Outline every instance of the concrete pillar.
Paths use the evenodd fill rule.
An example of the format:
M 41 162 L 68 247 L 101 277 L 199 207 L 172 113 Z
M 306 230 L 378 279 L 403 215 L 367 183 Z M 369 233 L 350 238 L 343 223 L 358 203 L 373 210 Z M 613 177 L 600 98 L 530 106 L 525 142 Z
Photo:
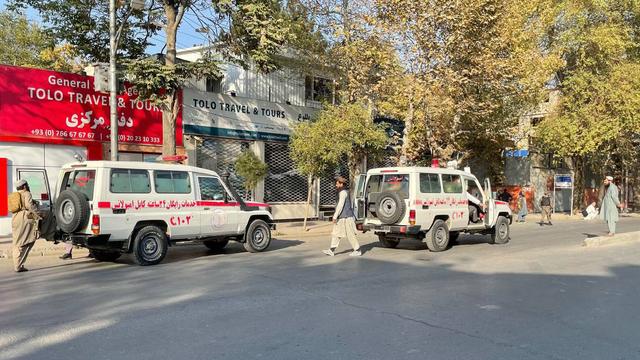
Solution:
M 197 166 L 197 140 L 192 136 L 187 136 L 184 136 L 184 143 L 185 151 L 187 156 L 187 160 L 186 164 L 192 166 Z
M 262 161 L 264 162 L 266 158 L 265 153 L 265 143 L 262 141 L 254 141 L 250 146 L 250 150 Z M 254 200 L 258 202 L 263 202 L 264 200 L 265 183 L 264 179 L 258 182 L 256 187 L 254 190 Z

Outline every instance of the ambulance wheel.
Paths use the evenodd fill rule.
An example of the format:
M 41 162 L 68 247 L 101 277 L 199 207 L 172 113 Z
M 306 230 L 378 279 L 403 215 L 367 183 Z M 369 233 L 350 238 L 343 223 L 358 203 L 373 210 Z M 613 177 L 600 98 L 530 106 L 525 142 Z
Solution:
M 142 266 L 154 265 L 160 263 L 166 255 L 168 247 L 167 237 L 163 230 L 162 230 L 156 226 L 151 225 L 143 228 L 135 235 L 133 252 L 137 263 Z
M 261 252 L 267 249 L 271 241 L 271 231 L 269 225 L 263 220 L 257 219 L 250 223 L 246 231 L 244 241 L 244 247 L 246 251 L 253 253 Z
M 225 248 L 229 241 L 228 239 L 225 239 L 221 240 L 207 240 L 202 243 L 209 249 L 215 251 L 219 251 Z
M 491 244 L 505 244 L 509 242 L 510 236 L 509 220 L 503 216 L 499 216 L 492 232 L 491 233 Z
M 449 230 L 446 222 L 440 219 L 434 220 L 434 222 L 430 230 L 426 235 L 425 239 L 428 249 L 433 252 L 439 252 L 443 251 L 447 249 L 449 244 Z
M 382 246 L 386 248 L 396 248 L 399 243 L 399 240 L 395 239 L 388 238 L 385 234 L 378 234 L 378 239 Z

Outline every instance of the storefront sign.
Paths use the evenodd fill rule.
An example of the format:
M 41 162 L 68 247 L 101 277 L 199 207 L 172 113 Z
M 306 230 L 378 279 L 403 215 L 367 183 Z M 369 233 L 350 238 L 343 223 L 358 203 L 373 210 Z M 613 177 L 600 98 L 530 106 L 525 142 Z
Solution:
M 207 93 L 189 89 L 184 90 L 184 132 L 192 134 L 270 141 L 288 141 L 291 130 L 291 125 L 297 122 L 308 120 L 319 110 L 312 108 L 280 104 L 252 99 L 235 97 L 219 94 Z
M 572 176 L 570 175 L 555 175 L 555 188 L 558 189 L 570 189 L 573 187 L 572 182 Z
M 94 91 L 93 77 L 18 67 L 0 66 L 0 136 L 7 136 L 96 141 L 110 142 L 109 94 Z M 138 101 L 136 92 L 131 88 L 127 88 L 122 95 L 118 97 L 118 112 L 119 142 L 133 144 L 156 145 L 162 144 L 162 111 L 148 101 Z M 180 146 L 183 139 L 180 113 L 176 126 L 176 140 Z

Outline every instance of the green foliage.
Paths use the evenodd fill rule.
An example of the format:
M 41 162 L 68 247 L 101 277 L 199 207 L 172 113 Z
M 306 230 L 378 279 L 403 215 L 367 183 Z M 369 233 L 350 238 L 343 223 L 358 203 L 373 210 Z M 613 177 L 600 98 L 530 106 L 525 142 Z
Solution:
M 67 44 L 66 45 L 56 46 L 52 38 L 41 28 L 36 24 L 28 21 L 25 16 L 14 12 L 4 11 L 0 13 L 0 63 L 18 66 L 34 67 L 69 72 L 77 70 L 74 58 L 75 53 L 73 48 Z
M 166 98 L 183 86 L 186 81 L 195 78 L 217 78 L 222 76 L 219 62 L 205 56 L 203 59 L 196 62 L 180 62 L 174 65 L 167 65 L 155 59 L 132 60 L 124 62 L 125 67 L 126 79 L 135 85 L 143 98 L 148 99 L 157 104 L 162 105 Z
M 636 1 L 605 0 L 596 2 L 584 2 L 575 0 L 554 4 L 543 1 L 555 14 L 546 22 L 543 43 L 548 45 L 543 51 L 556 54 L 562 61 L 556 72 L 562 96 L 554 114 L 543 121 L 536 129 L 537 138 L 543 147 L 559 155 L 582 158 L 615 157 L 625 163 L 636 162 L 640 144 L 640 45 L 638 41 L 639 31 L 640 7 Z
M 250 190 L 254 189 L 259 181 L 263 179 L 268 173 L 268 165 L 260 160 L 253 152 L 247 150 L 242 153 L 235 162 L 235 168 L 238 175 L 244 179 L 244 183 L 245 189 Z
M 218 49 L 221 53 L 247 67 L 253 62 L 261 72 L 269 72 L 277 69 L 277 63 L 274 57 L 291 38 L 292 34 L 289 19 L 283 10 L 279 0 L 213 0 L 213 9 L 221 16 L 229 19 L 229 26 L 220 33 Z
M 84 59 L 93 62 L 109 62 L 109 1 L 93 0 L 10 0 L 10 8 L 19 9 L 31 7 L 37 11 L 43 20 L 43 25 L 58 43 L 67 43 L 72 45 Z M 154 23 L 158 20 L 157 13 L 152 13 L 141 11 L 132 11 L 129 18 L 129 8 L 125 6 L 120 6 L 117 11 L 118 24 L 128 17 L 128 21 L 122 33 L 119 49 L 119 58 L 138 58 L 144 55 L 150 39 L 159 29 Z
M 326 106 L 318 115 L 316 120 L 312 122 L 299 123 L 294 128 L 290 144 L 291 150 L 291 157 L 300 172 L 305 175 L 309 175 L 315 178 L 330 175 L 342 157 L 348 156 L 351 168 L 361 162 L 365 156 L 372 158 L 380 154 L 384 149 L 387 143 L 387 138 L 383 126 L 373 124 L 369 111 L 362 104 L 342 104 L 337 106 Z
M 545 55 L 536 55 L 538 44 L 526 34 L 525 23 L 532 19 L 521 14 L 527 2 L 504 0 L 473 0 L 458 2 L 443 0 L 403 2 L 392 0 L 377 0 L 378 26 L 392 33 L 408 73 L 408 95 L 412 107 L 411 146 L 406 148 L 409 161 L 423 159 L 425 153 L 449 160 L 458 152 L 468 157 L 484 156 L 495 159 L 510 142 L 510 129 L 517 125 L 519 116 L 539 100 L 545 83 L 549 77 L 549 72 L 541 71 L 550 67 L 553 60 Z

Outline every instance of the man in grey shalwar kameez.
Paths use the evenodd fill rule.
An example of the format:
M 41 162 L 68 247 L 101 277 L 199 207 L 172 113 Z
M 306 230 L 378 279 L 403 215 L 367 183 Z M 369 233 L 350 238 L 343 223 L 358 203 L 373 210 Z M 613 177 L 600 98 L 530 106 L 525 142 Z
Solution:
M 613 182 L 613 177 L 607 176 L 604 181 L 604 195 L 603 195 L 600 213 L 600 217 L 607 223 L 609 232 L 607 236 L 613 236 L 616 231 L 616 224 L 619 219 L 618 209 L 623 207 L 619 200 L 619 196 L 618 187 Z

